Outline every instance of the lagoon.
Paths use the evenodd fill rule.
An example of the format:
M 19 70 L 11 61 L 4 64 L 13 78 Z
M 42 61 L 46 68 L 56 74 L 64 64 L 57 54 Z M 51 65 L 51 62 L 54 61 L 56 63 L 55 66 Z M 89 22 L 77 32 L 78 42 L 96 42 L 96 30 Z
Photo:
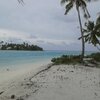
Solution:
M 27 64 L 30 63 L 28 64 L 32 63 L 30 64 L 34 63 L 32 64 L 37 63 L 44 61 L 43 62 L 47 60 L 50 61 L 52 61 L 50 60 L 54 57 L 59 57 L 59 56 L 67 54 L 68 55 L 72 55 L 70 54 L 74 55 L 77 55 L 81 53 L 80 51 L 63 51 L 59 50 L 45 51 L 14 51 L 10 50 L 12 51 L 5 51 L 7 50 L 2 51 L 1 49 L 0 54 L 0 68 L 6 68 L 13 67 L 17 66 L 18 68 L 18 65 L 26 64 L 27 62 Z M 86 54 L 90 54 L 93 52 L 91 51 L 87 51 Z

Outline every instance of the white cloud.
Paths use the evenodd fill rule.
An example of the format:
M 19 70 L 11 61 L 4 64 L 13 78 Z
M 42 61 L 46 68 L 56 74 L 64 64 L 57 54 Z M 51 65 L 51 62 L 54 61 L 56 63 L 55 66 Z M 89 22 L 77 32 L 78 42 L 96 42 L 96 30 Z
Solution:
M 73 50 L 73 49 L 81 47 L 81 42 L 76 39 L 79 37 L 80 37 L 80 33 L 79 28 L 76 28 L 79 26 L 77 17 L 77 13 L 75 9 L 70 12 L 67 16 L 64 16 L 64 7 L 60 5 L 60 0 L 39 0 L 41 1 L 33 0 L 23 0 L 25 1 L 25 5 L 23 6 L 18 4 L 17 0 L 2 0 L 0 3 L 0 29 L 0 39 L 3 40 L 19 42 L 22 41 L 26 41 L 38 44 L 42 46 L 46 49 L 62 49 L 60 48 L 66 49 L 66 46 Z M 96 17 L 97 12 L 100 11 L 100 1 L 95 3 L 95 2 L 88 4 L 88 8 L 92 18 L 90 19 L 95 19 Z M 91 48 L 93 48 L 92 46 Z M 13 30 L 15 31 L 12 31 Z

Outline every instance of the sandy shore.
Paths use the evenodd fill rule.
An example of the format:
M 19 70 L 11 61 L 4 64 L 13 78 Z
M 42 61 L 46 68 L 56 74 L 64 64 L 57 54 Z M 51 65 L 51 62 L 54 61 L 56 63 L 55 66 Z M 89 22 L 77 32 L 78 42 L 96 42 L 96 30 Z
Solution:
M 32 69 L 31 67 L 22 73 L 22 71 L 20 71 L 18 75 L 13 77 L 11 80 L 7 80 L 2 84 L 0 84 L 0 100 L 39 100 L 100 100 L 100 69 L 98 68 L 92 68 L 80 65 L 63 65 L 51 66 L 51 63 L 50 65 L 42 66 L 35 69 Z M 20 74 L 21 73 L 23 74 Z

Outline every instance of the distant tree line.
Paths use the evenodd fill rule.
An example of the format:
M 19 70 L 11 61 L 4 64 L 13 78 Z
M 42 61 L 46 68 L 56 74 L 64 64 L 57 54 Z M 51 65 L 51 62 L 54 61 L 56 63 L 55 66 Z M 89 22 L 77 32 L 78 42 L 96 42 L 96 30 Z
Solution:
M 0 49 L 3 50 L 23 50 L 36 51 L 43 51 L 43 48 L 40 47 L 36 45 L 31 44 L 33 45 L 31 45 L 27 43 L 23 42 L 22 44 L 10 43 L 1 43 L 1 45 Z

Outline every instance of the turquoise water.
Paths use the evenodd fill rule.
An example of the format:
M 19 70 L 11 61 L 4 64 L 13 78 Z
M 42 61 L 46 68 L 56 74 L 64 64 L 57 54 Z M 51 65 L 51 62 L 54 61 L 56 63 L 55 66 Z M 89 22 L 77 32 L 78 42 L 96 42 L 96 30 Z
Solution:
M 10 67 L 16 65 L 21 64 L 25 63 L 23 64 L 28 63 L 40 63 L 38 62 L 46 60 L 50 60 L 54 57 L 57 57 L 65 54 L 69 54 L 67 55 L 74 54 L 72 55 L 76 54 L 80 54 L 80 52 L 78 51 L 0 51 L 0 68 L 4 67 L 2 68 L 7 67 L 8 69 L 8 65 Z M 86 52 L 86 54 L 90 54 L 92 52 Z

